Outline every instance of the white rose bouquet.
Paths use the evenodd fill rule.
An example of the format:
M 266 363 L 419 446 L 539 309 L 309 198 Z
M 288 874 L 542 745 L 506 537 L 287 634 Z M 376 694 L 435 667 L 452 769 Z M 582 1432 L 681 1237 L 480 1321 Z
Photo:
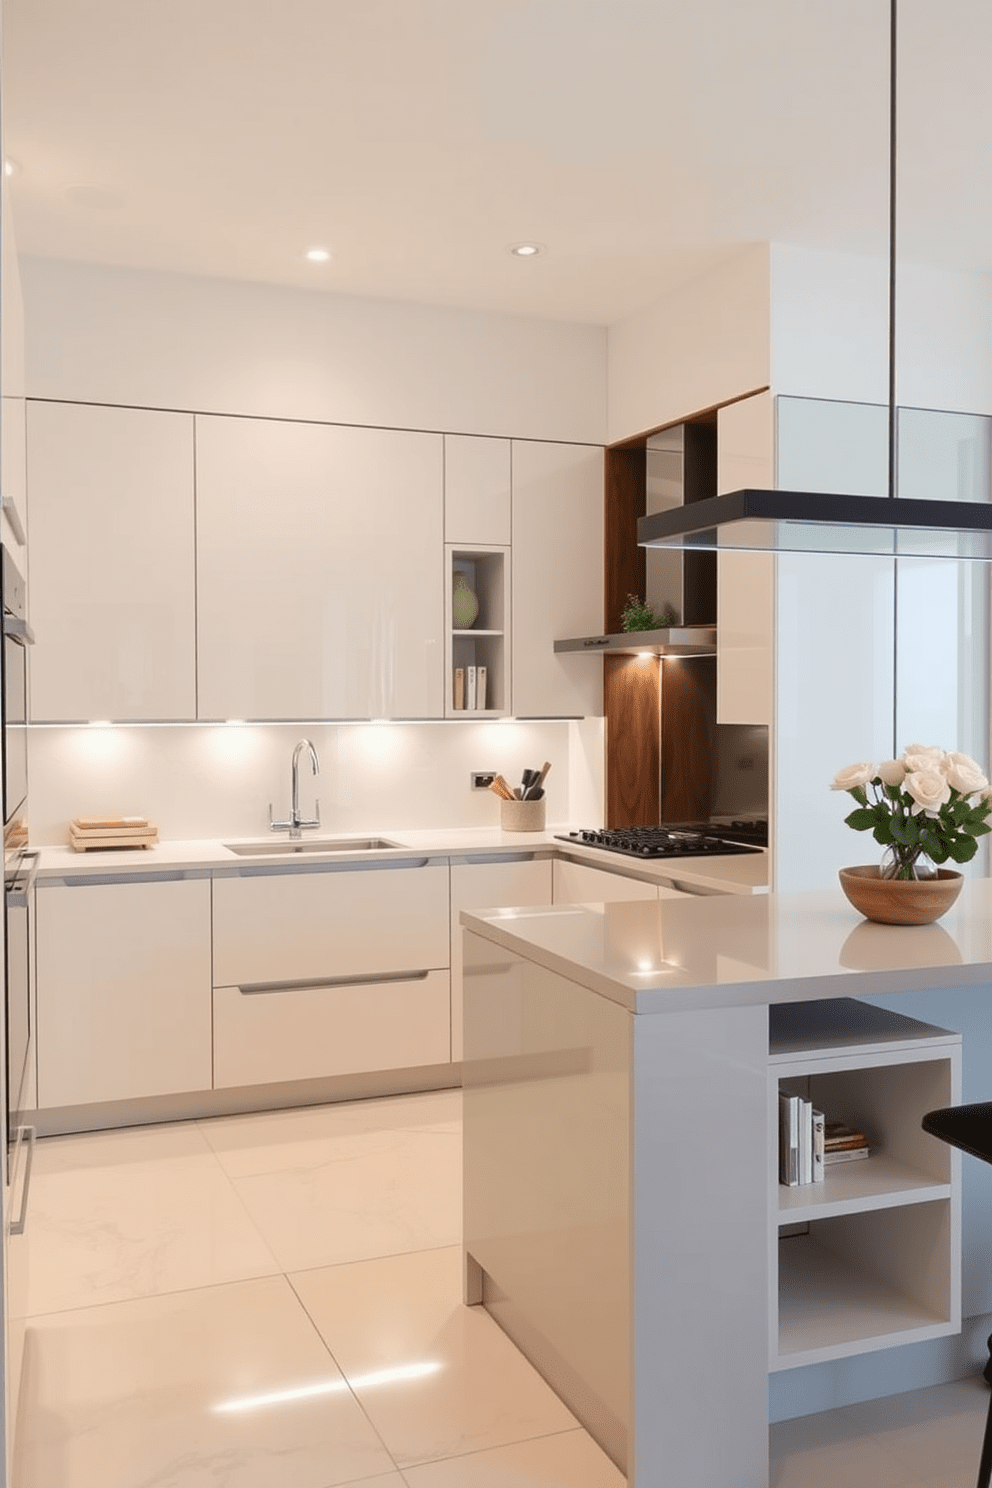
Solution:
M 919 859 L 926 858 L 935 864 L 968 862 L 977 853 L 977 839 L 992 830 L 986 820 L 992 811 L 992 794 L 988 780 L 976 762 L 960 752 L 947 752 L 935 746 L 910 745 L 901 757 L 878 764 L 858 763 L 838 772 L 830 789 L 847 791 L 858 805 L 844 820 L 856 831 L 872 830 L 875 840 L 888 850 L 881 871 L 883 877 L 912 879 L 923 876 Z

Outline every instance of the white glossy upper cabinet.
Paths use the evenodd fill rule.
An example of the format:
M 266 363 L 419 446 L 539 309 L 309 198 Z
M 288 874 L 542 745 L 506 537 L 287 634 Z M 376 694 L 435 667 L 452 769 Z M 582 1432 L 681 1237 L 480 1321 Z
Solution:
M 30 551 L 29 610 L 37 642 L 31 658 L 31 716 L 34 721 L 83 720 L 182 720 L 196 717 L 193 449 L 193 417 L 183 413 L 31 401 L 27 405 L 27 450 Z
M 444 435 L 445 483 L 445 542 L 455 545 L 509 546 L 511 540 L 511 442 L 506 439 L 478 436 Z
M 443 707 L 443 488 L 442 435 L 218 416 L 196 416 L 199 710 L 200 719 L 440 718 Z
M 512 593 L 513 615 L 512 655 L 513 713 L 519 717 L 599 716 L 603 713 L 602 664 L 583 654 L 554 654 L 554 640 L 602 633 L 604 621 L 604 504 L 603 449 L 567 444 L 514 441 L 512 448 Z

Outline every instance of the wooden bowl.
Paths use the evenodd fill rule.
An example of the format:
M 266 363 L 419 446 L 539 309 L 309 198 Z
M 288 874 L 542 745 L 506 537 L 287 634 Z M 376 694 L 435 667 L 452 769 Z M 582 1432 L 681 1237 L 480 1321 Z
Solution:
M 936 878 L 917 880 L 884 879 L 880 877 L 878 864 L 838 870 L 842 889 L 851 904 L 869 920 L 885 924 L 904 925 L 919 925 L 931 923 L 944 914 L 954 903 L 962 887 L 963 877 L 961 873 L 946 869 L 938 869 Z

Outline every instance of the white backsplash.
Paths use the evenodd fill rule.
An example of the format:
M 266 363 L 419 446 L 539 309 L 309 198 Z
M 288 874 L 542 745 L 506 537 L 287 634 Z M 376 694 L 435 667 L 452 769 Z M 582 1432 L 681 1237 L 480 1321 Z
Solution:
M 309 816 L 315 795 L 320 799 L 322 829 L 330 833 L 397 829 L 499 826 L 498 800 L 492 792 L 470 790 L 470 771 L 494 768 L 515 785 L 523 769 L 552 761 L 547 787 L 549 823 L 570 821 L 587 826 L 603 824 L 603 719 L 534 722 L 206 725 L 32 727 L 29 731 L 30 829 L 35 845 L 65 844 L 72 817 L 103 814 L 144 814 L 157 823 L 162 838 L 175 840 L 259 835 L 268 831 L 268 802 L 277 819 L 285 819 L 290 803 L 290 762 L 295 742 L 309 736 L 320 756 L 320 775 L 313 780 L 305 759 L 301 761 L 300 809 Z

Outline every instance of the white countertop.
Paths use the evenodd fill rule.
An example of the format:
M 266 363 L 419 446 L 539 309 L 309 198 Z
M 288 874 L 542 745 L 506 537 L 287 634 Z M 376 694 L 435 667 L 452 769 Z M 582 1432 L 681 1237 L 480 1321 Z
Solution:
M 48 846 L 39 848 L 39 877 L 134 875 L 188 871 L 228 871 L 323 867 L 329 863 L 372 862 L 387 864 L 417 855 L 471 859 L 555 850 L 598 867 L 651 882 L 677 882 L 703 893 L 729 893 L 746 896 L 763 890 L 767 883 L 767 856 L 764 852 L 723 857 L 643 860 L 557 840 L 556 833 L 568 833 L 568 824 L 533 833 L 505 832 L 496 828 L 460 828 L 394 831 L 387 827 L 343 834 L 305 834 L 304 843 L 353 839 L 362 836 L 382 838 L 398 844 L 395 848 L 372 851 L 293 851 L 287 840 L 286 852 L 242 857 L 224 844 L 242 839 L 163 840 L 151 848 L 97 850 L 80 853 L 69 847 Z
M 563 975 L 639 1014 L 899 992 L 934 987 L 992 983 L 992 880 L 966 880 L 956 905 L 935 925 L 914 927 L 883 926 L 865 921 L 838 890 L 803 894 L 744 894 L 586 906 L 567 906 L 461 914 L 461 923 L 499 945 Z

